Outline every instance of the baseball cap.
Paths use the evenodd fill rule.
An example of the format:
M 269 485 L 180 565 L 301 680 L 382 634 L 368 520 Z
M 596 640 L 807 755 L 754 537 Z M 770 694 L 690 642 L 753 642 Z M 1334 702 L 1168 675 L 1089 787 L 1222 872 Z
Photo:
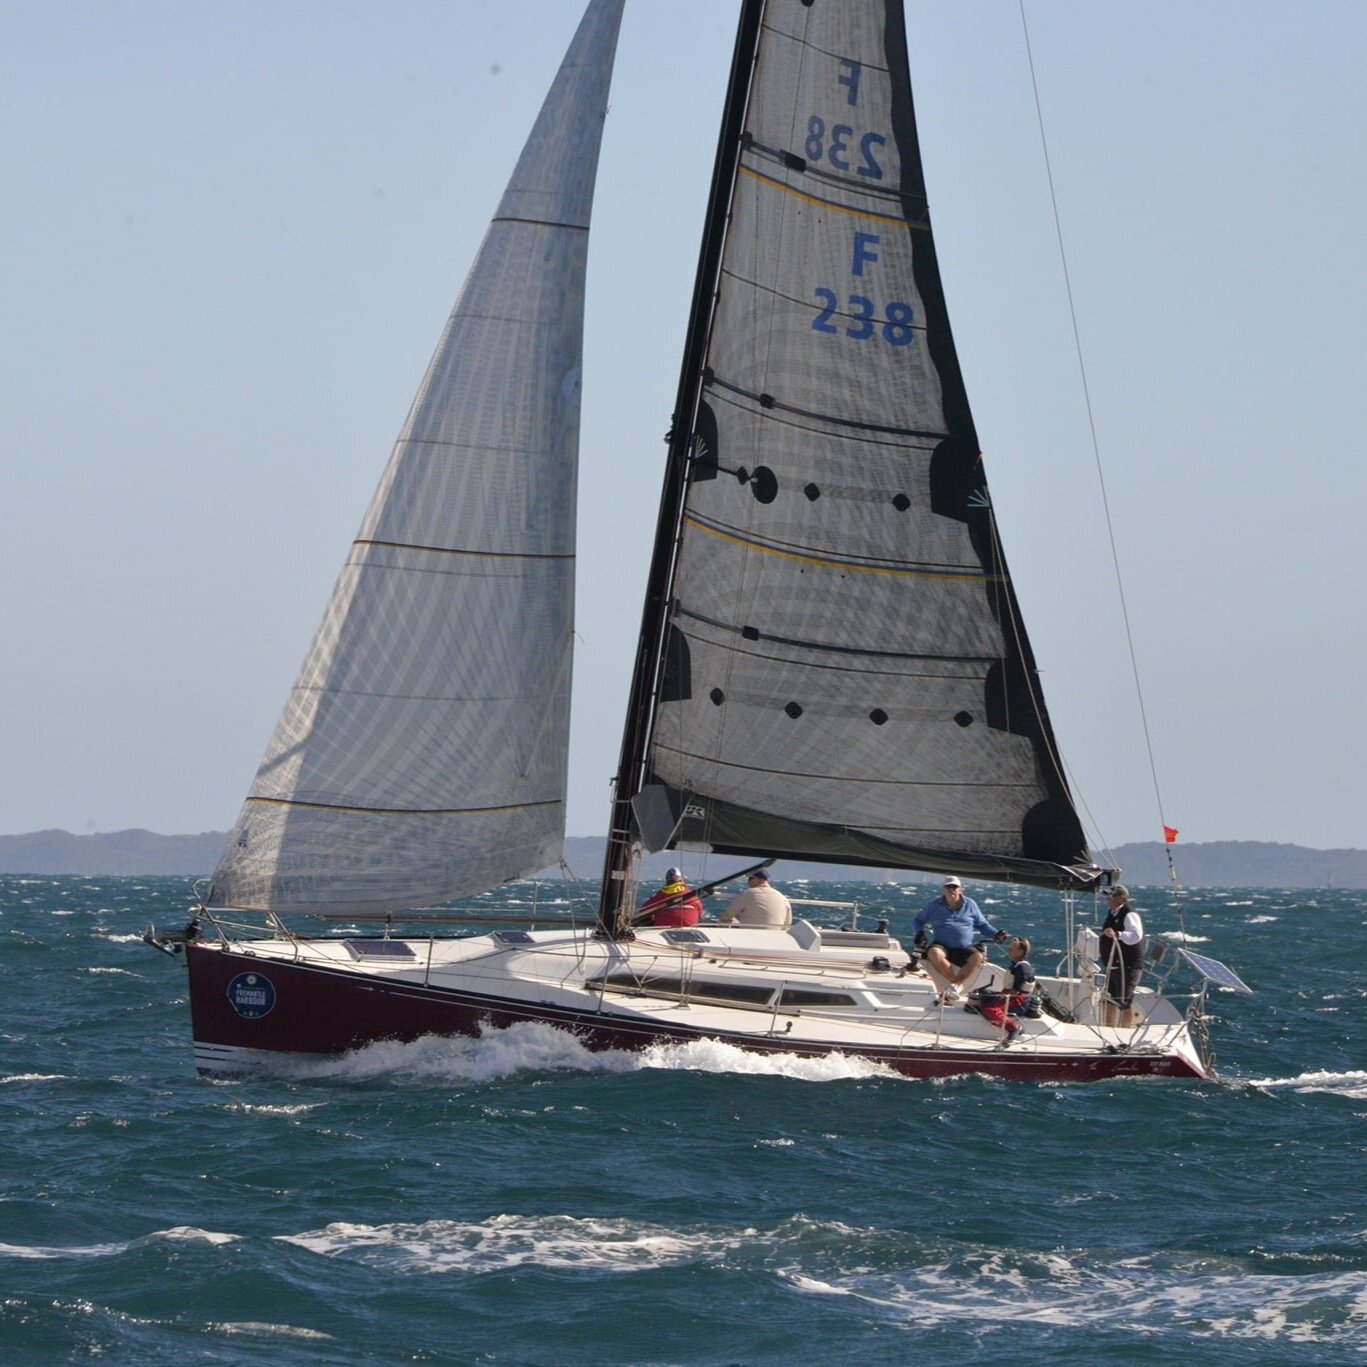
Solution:
M 943 887 L 962 887 L 961 880 L 956 876 L 950 876 L 944 879 Z

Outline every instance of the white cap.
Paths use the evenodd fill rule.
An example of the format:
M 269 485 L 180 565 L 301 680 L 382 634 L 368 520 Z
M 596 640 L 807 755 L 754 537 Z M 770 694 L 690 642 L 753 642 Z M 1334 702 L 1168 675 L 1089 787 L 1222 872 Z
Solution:
M 962 887 L 961 880 L 956 876 L 948 876 L 943 883 L 943 887 Z

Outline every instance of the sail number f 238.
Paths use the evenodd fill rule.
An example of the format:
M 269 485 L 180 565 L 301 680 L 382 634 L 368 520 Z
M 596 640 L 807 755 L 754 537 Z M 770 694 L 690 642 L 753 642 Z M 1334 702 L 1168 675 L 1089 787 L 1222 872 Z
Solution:
M 904 347 L 913 341 L 914 310 L 908 302 L 894 300 L 884 305 L 881 311 L 873 299 L 861 293 L 851 293 L 847 296 L 844 335 L 857 340 L 867 340 L 879 335 L 887 344 Z M 879 235 L 857 230 L 852 237 L 851 275 L 857 278 L 865 276 L 866 268 L 879 261 Z M 811 323 L 812 331 L 835 335 L 843 330 L 832 320 L 841 306 L 837 291 L 823 285 L 814 289 L 814 297 L 822 307 Z

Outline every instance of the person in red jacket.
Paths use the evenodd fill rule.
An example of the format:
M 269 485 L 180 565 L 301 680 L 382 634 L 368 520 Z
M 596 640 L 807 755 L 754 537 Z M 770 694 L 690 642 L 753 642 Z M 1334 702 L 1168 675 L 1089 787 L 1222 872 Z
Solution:
M 673 867 L 667 870 L 662 888 L 645 903 L 637 918 L 640 923 L 668 927 L 693 926 L 702 918 L 702 902 L 696 895 L 692 895 L 680 869 Z

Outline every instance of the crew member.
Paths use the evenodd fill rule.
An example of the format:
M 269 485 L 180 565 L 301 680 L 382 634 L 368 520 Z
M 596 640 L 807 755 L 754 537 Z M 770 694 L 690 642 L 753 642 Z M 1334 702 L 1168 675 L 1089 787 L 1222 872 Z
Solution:
M 701 918 L 703 909 L 700 899 L 686 883 L 681 869 L 672 866 L 666 872 L 662 887 L 643 906 L 637 918 L 639 923 L 668 927 L 694 926 Z
M 951 875 L 944 882 L 941 895 L 928 903 L 912 922 L 916 946 L 924 946 L 926 926 L 930 928 L 935 937 L 925 955 L 928 967 L 947 985 L 940 1000 L 945 1005 L 959 1001 L 962 995 L 960 988 L 975 975 L 985 958 L 982 951 L 974 947 L 974 939 L 979 933 L 991 936 L 999 943 L 1006 939 L 1006 932 L 998 930 L 987 921 L 974 901 L 964 895 L 961 880 Z
M 722 923 L 733 922 L 742 926 L 786 928 L 792 925 L 792 907 L 788 898 L 771 885 L 767 871 L 760 868 L 749 875 L 747 889 L 736 896 L 721 914 Z

